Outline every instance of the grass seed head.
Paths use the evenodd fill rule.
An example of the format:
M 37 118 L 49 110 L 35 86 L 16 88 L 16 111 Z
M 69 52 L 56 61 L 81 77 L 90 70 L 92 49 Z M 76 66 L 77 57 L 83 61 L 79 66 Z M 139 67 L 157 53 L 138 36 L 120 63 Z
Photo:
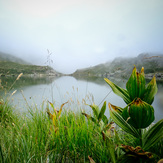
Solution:
M 16 89 L 11 95 L 13 96 L 17 91 Z
M 20 73 L 17 78 L 16 80 L 19 80 L 22 75 L 24 74 L 22 73 Z

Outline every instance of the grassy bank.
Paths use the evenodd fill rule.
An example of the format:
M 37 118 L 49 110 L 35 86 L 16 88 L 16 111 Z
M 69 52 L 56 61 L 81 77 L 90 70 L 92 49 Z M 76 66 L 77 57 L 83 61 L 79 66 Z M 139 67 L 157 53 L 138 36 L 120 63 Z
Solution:
M 91 121 L 87 120 L 84 116 L 79 113 L 75 114 L 72 112 L 64 112 L 60 118 L 58 122 L 58 127 L 56 132 L 53 127 L 53 123 L 45 111 L 38 111 L 37 108 L 29 111 L 29 114 L 25 115 L 20 115 L 14 112 L 12 107 L 5 103 L 0 105 L 1 109 L 0 130 L 1 135 L 0 142 L 1 152 L 1 158 L 0 156 L 2 162 L 46 162 L 47 160 L 50 162 L 65 162 L 66 160 L 69 162 L 89 162 L 88 156 L 92 157 L 95 161 L 100 162 L 109 162 L 110 158 L 110 154 L 108 148 L 104 143 L 101 134 L 99 134 L 98 129 Z
M 100 131 L 100 127 L 96 125 L 90 120 L 86 118 L 80 113 L 75 114 L 71 111 L 68 112 L 64 111 L 61 113 L 61 117 L 57 121 L 57 125 L 54 125 L 54 123 L 49 117 L 45 110 L 45 107 L 42 107 L 42 110 L 37 110 L 41 108 L 33 108 L 27 113 L 25 115 L 17 113 L 14 110 L 9 104 L 1 101 L 0 108 L 0 131 L 1 135 L 0 140 L 0 162 L 8 163 L 13 162 L 56 162 L 91 162 L 91 158 L 96 162 L 114 162 L 114 160 L 118 160 L 120 156 L 124 154 L 120 147 L 121 144 L 127 144 L 132 146 L 136 145 L 135 138 L 119 129 L 111 128 L 106 132 L 109 137 L 109 141 L 105 141 Z M 150 149 L 156 154 L 156 160 L 160 160 L 163 153 L 162 146 L 163 148 L 163 143 L 159 142 L 154 146 Z
M 4 76 L 11 75 L 17 75 L 21 73 L 25 74 L 23 75 L 34 74 L 43 74 L 45 75 L 51 73 L 55 74 L 59 74 L 58 72 L 54 71 L 51 67 L 47 66 L 42 66 L 32 65 L 22 64 L 14 62 L 8 61 L 0 61 L 0 75 L 6 75 Z

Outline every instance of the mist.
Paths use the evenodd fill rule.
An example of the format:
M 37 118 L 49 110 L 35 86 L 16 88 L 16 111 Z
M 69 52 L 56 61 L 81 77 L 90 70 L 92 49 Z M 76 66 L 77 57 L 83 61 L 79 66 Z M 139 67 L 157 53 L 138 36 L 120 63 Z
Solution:
M 70 1 L 63 0 L 59 1 L 55 0 L 37 0 L 33 1 L 17 0 L 12 1 L 8 0 L 4 1 L 0 0 L 0 51 L 14 55 L 30 63 L 40 65 L 45 65 L 49 64 L 56 70 L 63 73 L 71 73 L 78 69 L 92 66 L 112 60 L 116 57 L 134 57 L 144 52 L 155 53 L 163 53 L 163 20 L 163 11 L 162 13 L 163 4 L 163 0 L 132 0 L 115 0 L 68 0 Z M 50 59 L 53 62 L 47 62 L 48 56 L 51 52 Z

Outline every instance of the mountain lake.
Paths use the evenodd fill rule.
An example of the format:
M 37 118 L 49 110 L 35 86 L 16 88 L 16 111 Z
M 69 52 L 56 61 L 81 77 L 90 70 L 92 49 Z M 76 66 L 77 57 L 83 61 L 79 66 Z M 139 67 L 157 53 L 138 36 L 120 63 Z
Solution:
M 122 107 L 125 107 L 126 105 L 122 99 L 118 96 L 114 94 L 109 85 L 105 82 L 103 78 L 75 78 L 71 76 L 63 76 L 59 77 L 48 77 L 44 78 L 36 77 L 22 77 L 15 82 L 16 77 L 1 77 L 1 84 L 4 90 L 0 91 L 0 96 L 4 96 L 4 91 L 11 87 L 10 91 L 6 91 L 6 97 L 10 98 L 11 104 L 13 104 L 18 111 L 22 112 L 26 112 L 30 107 L 33 108 L 35 107 L 41 110 L 43 105 L 44 112 L 48 101 L 54 103 L 54 106 L 58 109 L 64 103 L 68 101 L 68 103 L 64 106 L 64 110 L 68 111 L 70 109 L 75 112 L 83 110 L 87 113 L 92 113 L 90 107 L 86 103 L 90 105 L 94 103 L 100 107 L 101 107 L 104 101 L 110 102 L 111 104 Z M 163 81 L 157 81 L 158 91 L 155 97 L 154 101 L 152 105 L 155 111 L 155 122 L 163 118 Z M 125 88 L 127 80 L 122 79 L 108 78 L 113 82 L 119 86 Z M 107 105 L 107 108 L 105 114 L 109 118 L 109 110 Z M 16 89 L 17 91 L 12 96 L 12 94 Z M 146 83 L 150 82 L 148 80 Z

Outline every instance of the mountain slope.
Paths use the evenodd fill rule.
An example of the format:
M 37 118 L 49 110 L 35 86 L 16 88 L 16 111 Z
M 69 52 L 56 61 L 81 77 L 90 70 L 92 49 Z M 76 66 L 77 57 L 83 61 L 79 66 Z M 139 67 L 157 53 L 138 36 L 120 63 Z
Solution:
M 114 59 L 112 62 L 109 62 L 92 67 L 84 69 L 77 70 L 76 72 L 71 75 L 76 76 L 97 76 L 102 77 L 100 76 L 107 77 L 111 76 L 122 77 L 128 77 L 128 74 L 131 74 L 132 70 L 134 66 L 135 65 L 139 71 L 142 68 L 140 67 L 144 67 L 145 71 L 146 74 L 153 73 L 163 73 L 163 54 L 159 54 L 157 55 L 155 54 L 143 53 L 134 58 L 118 58 Z
M 14 62 L 22 64 L 31 64 L 19 58 L 9 54 L 2 52 L 0 52 L 0 61 L 4 61 L 8 62 L 6 61 L 10 62 Z
M 16 75 L 22 73 L 25 75 L 31 74 L 38 75 L 42 74 L 47 75 L 53 75 L 57 76 L 62 74 L 56 71 L 52 68 L 48 66 L 39 66 L 30 64 L 19 58 L 5 53 L 0 52 L 0 76 L 11 75 Z

